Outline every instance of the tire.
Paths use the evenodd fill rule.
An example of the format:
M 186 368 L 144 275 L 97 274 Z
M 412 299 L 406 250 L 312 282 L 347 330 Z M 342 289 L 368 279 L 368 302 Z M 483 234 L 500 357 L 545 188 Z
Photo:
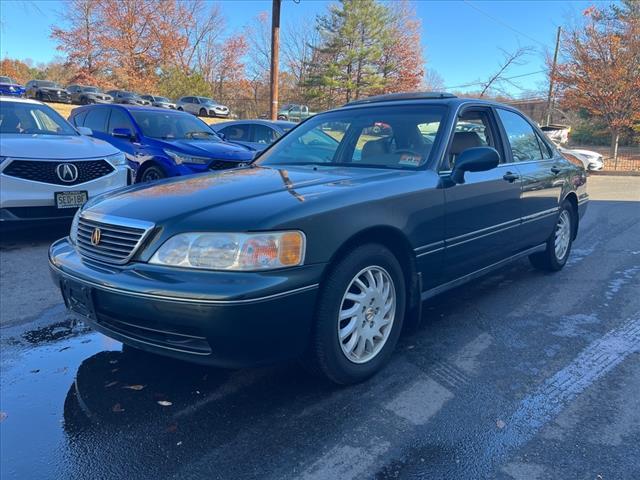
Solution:
M 561 270 L 565 265 L 570 254 L 576 225 L 576 213 L 572 205 L 569 201 L 565 200 L 561 205 L 556 224 L 552 233 L 546 243 L 546 248 L 544 251 L 530 255 L 529 259 L 532 265 L 536 268 L 544 271 L 553 272 Z
M 199 112 L 199 116 L 202 117 L 206 117 L 207 115 L 207 113 L 205 109 L 203 108 L 201 108 Z
M 177 110 L 181 111 L 185 111 L 184 110 L 182 107 L 178 107 Z
M 38 91 L 37 93 L 36 91 L 35 99 L 39 101 L 43 101 L 43 97 L 42 93 Z
M 395 256 L 384 246 L 377 244 L 366 244 L 353 250 L 332 267 L 323 284 L 317 305 L 312 337 L 305 359 L 305 366 L 313 372 L 321 374 L 337 384 L 354 384 L 365 380 L 380 370 L 388 361 L 394 349 L 401 331 L 405 312 L 406 294 L 404 275 L 400 264 Z M 365 287 L 372 287 L 369 272 L 374 276 L 373 286 L 382 285 L 381 289 L 364 289 L 359 286 L 358 281 Z M 347 296 L 365 296 L 361 301 L 350 300 Z M 343 311 L 343 319 L 338 318 Z
M 156 181 L 167 177 L 165 173 L 159 166 L 153 165 L 144 169 L 140 177 L 139 183 L 144 183 Z

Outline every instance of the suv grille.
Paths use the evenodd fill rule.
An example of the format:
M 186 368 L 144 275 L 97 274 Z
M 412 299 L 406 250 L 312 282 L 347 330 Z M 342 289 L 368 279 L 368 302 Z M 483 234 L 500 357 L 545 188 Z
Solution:
M 77 246 L 80 253 L 84 256 L 107 263 L 116 264 L 126 264 L 136 252 L 142 242 L 151 229 L 151 224 L 140 228 L 122 224 L 108 223 L 81 216 L 78 221 L 77 232 Z
M 4 169 L 3 174 L 32 181 L 60 185 L 76 185 L 100 178 L 113 172 L 114 168 L 110 163 L 105 160 L 94 160 L 63 162 L 31 160 L 14 160 Z M 72 164 L 77 168 L 77 178 L 72 181 L 63 181 L 58 175 L 57 168 L 61 163 Z

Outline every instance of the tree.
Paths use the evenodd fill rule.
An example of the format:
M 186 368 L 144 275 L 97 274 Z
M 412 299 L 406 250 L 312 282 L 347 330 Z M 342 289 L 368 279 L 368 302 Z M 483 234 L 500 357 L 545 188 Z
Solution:
M 182 68 L 173 66 L 165 69 L 160 76 L 158 84 L 158 90 L 160 94 L 169 98 L 178 98 L 189 95 L 208 96 L 211 94 L 211 86 L 204 78 L 202 74 L 196 72 L 192 73 L 185 72 Z
M 560 49 L 561 59 L 556 72 L 556 81 L 561 91 L 563 103 L 570 108 L 583 109 L 606 123 L 611 132 L 611 156 L 617 161 L 619 140 L 622 132 L 640 123 L 640 5 L 632 1 L 624 1 L 621 6 L 602 8 L 591 7 L 584 12 L 584 23 L 569 30 L 563 36 Z
M 508 83 L 514 86 L 514 82 L 505 77 L 511 67 L 515 65 L 522 65 L 524 57 L 530 54 L 533 50 L 529 47 L 520 47 L 511 52 L 502 49 L 503 55 L 503 59 L 498 68 L 482 85 L 482 89 L 478 97 L 484 97 L 492 88 L 497 89 L 499 93 L 505 93 L 496 88 L 500 83 Z

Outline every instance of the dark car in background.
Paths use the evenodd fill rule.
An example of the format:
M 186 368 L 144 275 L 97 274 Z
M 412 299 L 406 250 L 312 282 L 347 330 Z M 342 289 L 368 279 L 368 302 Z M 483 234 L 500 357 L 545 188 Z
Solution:
M 41 101 L 55 102 L 60 103 L 71 103 L 71 96 L 69 92 L 58 83 L 46 80 L 30 80 L 25 86 L 25 97 L 32 98 Z
M 161 108 L 176 109 L 176 104 L 166 97 L 150 95 L 141 95 L 141 98 L 150 102 L 152 106 Z
M 223 141 L 205 122 L 184 112 L 162 109 L 129 105 L 91 105 L 74 109 L 69 117 L 71 122 L 78 127 L 83 126 L 91 129 L 95 137 L 109 142 L 125 153 L 135 173 L 135 181 L 146 182 L 163 178 L 233 168 L 247 164 L 252 161 L 255 152 L 245 147 Z
M 224 139 L 227 141 L 239 144 L 249 147 L 257 151 L 262 151 L 287 132 L 297 125 L 295 122 L 275 121 L 256 119 L 254 120 L 238 120 L 218 123 L 210 126 L 217 132 L 223 135 Z
M 567 262 L 580 220 L 587 207 L 586 172 L 563 158 L 535 124 L 515 109 L 498 103 L 434 93 L 411 93 L 368 98 L 310 118 L 279 140 L 248 167 L 139 186 L 108 194 L 88 204 L 76 215 L 69 237 L 52 244 L 49 255 L 51 269 L 68 306 L 98 330 L 133 347 L 186 360 L 230 368 L 298 358 L 339 384 L 366 380 L 388 362 L 404 324 L 415 324 L 421 317 L 421 302 L 525 256 L 537 269 L 559 271 Z M 476 124 L 476 129 L 457 129 L 457 123 Z M 105 241 L 90 242 L 97 231 Z M 375 135 L 375 125 L 387 126 Z
M 121 90 L 111 90 L 106 93 L 113 98 L 113 103 L 122 104 L 149 106 L 151 105 L 151 102 L 142 98 L 141 96 L 135 93 L 127 91 Z
M 7 76 L 0 76 L 0 95 L 6 96 L 23 97 L 25 93 L 25 88 L 19 84 L 11 78 Z
M 71 95 L 72 103 L 84 105 L 95 103 L 113 103 L 113 97 L 103 92 L 98 87 L 73 84 L 67 86 L 67 90 Z

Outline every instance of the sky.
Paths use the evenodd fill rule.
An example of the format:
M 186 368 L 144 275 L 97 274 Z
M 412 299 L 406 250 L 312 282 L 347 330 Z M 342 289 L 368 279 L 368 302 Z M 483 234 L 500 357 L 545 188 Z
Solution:
M 544 0 L 499 1 L 479 0 L 441 1 L 415 0 L 414 4 L 422 25 L 422 40 L 427 70 L 435 70 L 442 78 L 446 88 L 464 91 L 478 89 L 475 85 L 459 87 L 488 78 L 498 68 L 503 55 L 501 49 L 511 51 L 521 47 L 531 47 L 535 50 L 524 59 L 524 63 L 511 68 L 508 74 L 518 86 L 508 86 L 508 92 L 515 97 L 530 96 L 532 90 L 544 91 L 545 80 L 544 67 L 545 52 L 553 52 L 557 26 L 569 23 L 591 5 L 598 4 L 605 5 L 612 2 Z M 0 57 L 32 59 L 35 63 L 52 61 L 58 54 L 49 35 L 52 25 L 64 25 L 64 2 L 57 0 L 0 0 Z M 283 0 L 281 22 L 282 28 L 313 28 L 315 15 L 324 13 L 331 1 L 321 0 Z M 271 11 L 271 0 L 220 0 L 229 33 L 240 29 L 260 13 Z

